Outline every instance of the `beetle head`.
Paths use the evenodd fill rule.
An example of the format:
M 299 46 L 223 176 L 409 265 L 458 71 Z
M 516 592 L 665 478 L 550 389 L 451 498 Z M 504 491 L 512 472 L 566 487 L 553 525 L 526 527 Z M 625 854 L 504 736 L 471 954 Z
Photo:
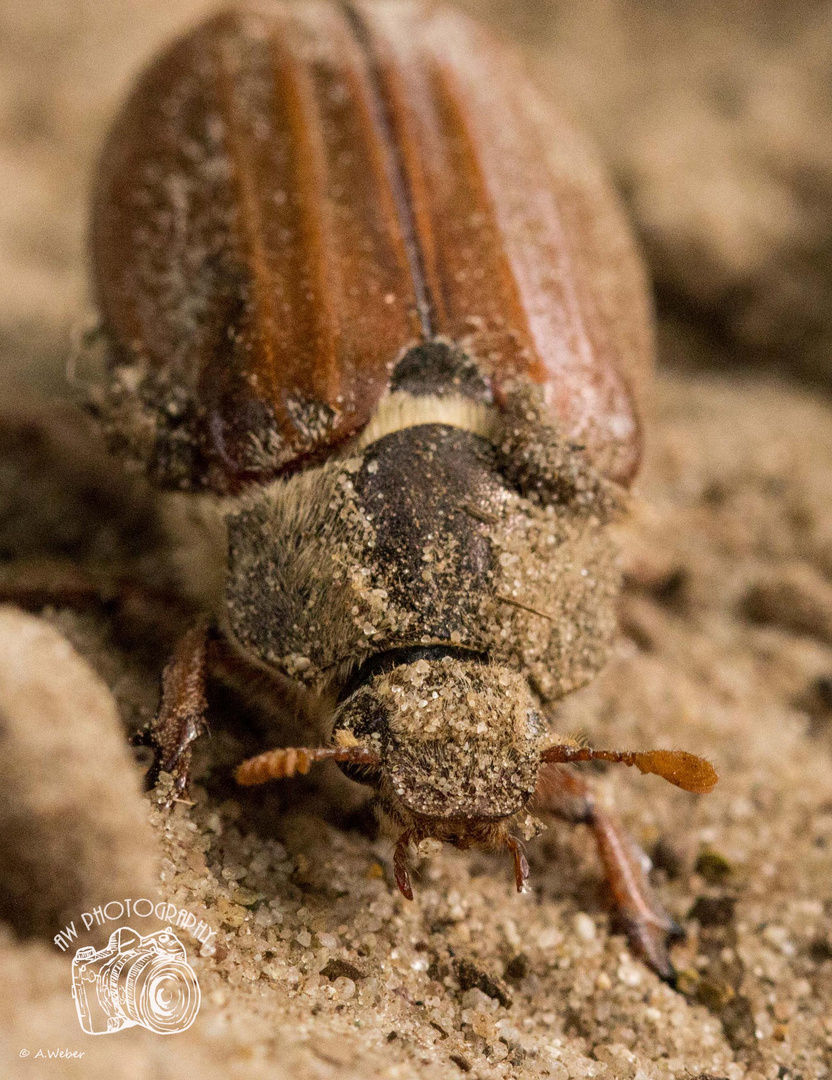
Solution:
M 352 692 L 335 712 L 332 745 L 319 748 L 288 748 L 269 751 L 240 765 L 234 775 L 245 785 L 307 772 L 314 761 L 335 759 L 350 777 L 375 787 L 378 807 L 400 831 L 393 860 L 397 883 L 406 897 L 413 897 L 407 865 L 408 844 L 432 837 L 465 848 L 472 846 L 505 847 L 513 854 L 517 887 L 521 890 L 529 870 L 520 842 L 508 832 L 511 820 L 524 812 L 535 793 L 541 766 L 601 760 L 636 766 L 641 772 L 656 774 L 687 791 L 707 793 L 718 779 L 711 763 L 683 751 L 661 750 L 631 752 L 595 749 L 546 735 L 524 678 L 505 666 L 445 656 L 440 659 L 421 658 L 374 675 Z
M 378 753 L 379 766 L 372 779 L 380 808 L 414 840 L 430 837 L 467 847 L 473 844 L 504 845 L 509 841 L 507 822 L 525 809 L 536 788 L 543 729 L 524 678 L 503 666 L 445 657 L 438 660 L 420 659 L 377 676 L 353 693 L 335 714 L 335 744 L 363 746 Z

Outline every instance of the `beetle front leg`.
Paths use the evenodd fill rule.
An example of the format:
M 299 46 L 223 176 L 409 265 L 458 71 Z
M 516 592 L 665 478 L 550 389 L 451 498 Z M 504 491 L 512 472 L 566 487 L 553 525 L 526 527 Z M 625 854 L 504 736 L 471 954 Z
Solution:
M 648 880 L 649 859 L 619 821 L 597 806 L 590 786 L 580 777 L 557 766 L 547 765 L 542 768 L 535 797 L 535 809 L 546 811 L 574 824 L 586 824 L 592 828 L 612 896 L 614 917 L 627 936 L 631 946 L 660 977 L 673 984 L 675 980 L 675 970 L 669 956 L 667 945 L 684 937 L 684 930 L 663 908 Z
M 182 636 L 163 672 L 161 703 L 155 719 L 148 728 L 133 740 L 135 744 L 150 745 L 154 751 L 154 760 L 145 780 L 149 789 L 154 787 L 162 771 L 172 774 L 174 781 L 174 793 L 171 800 L 186 792 L 189 781 L 193 742 L 206 730 L 206 710 L 207 655 L 210 627 L 208 619 L 202 619 Z

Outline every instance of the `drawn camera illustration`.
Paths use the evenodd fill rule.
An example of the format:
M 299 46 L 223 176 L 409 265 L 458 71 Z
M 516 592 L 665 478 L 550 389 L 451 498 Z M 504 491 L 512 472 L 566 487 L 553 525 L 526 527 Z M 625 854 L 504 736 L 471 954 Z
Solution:
M 130 927 L 120 927 L 112 933 L 106 946 L 97 952 L 93 946 L 78 948 L 72 963 L 72 993 L 82 1029 L 89 1034 L 105 1034 L 138 1025 L 158 1034 L 172 1034 L 184 1031 L 193 1023 L 200 1006 L 200 992 L 196 975 L 189 965 L 185 948 L 170 928 L 143 937 Z

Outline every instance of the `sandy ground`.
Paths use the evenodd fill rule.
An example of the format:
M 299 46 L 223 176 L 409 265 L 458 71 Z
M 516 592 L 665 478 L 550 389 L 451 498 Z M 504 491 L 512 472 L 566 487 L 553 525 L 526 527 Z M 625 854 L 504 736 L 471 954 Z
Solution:
M 154 711 L 161 665 L 176 625 L 140 608 L 49 609 L 41 618 L 0 609 L 0 915 L 0 1072 L 4 1076 L 429 1077 L 788 1078 L 829 1076 L 832 1057 L 832 405 L 823 396 L 741 370 L 757 353 L 735 330 L 713 338 L 712 311 L 733 319 L 729 290 L 678 307 L 662 327 L 663 353 L 693 370 L 662 375 L 649 425 L 649 454 L 624 542 L 629 577 L 618 654 L 599 680 L 563 707 L 558 728 L 585 731 L 597 745 L 679 746 L 711 757 L 722 775 L 714 794 L 695 798 L 626 771 L 597 772 L 597 785 L 654 857 L 656 887 L 689 936 L 674 952 L 681 983 L 672 991 L 631 956 L 622 937 L 610 933 L 593 846 L 585 830 L 554 826 L 530 845 L 532 891 L 517 896 L 506 859 L 445 849 L 421 860 L 410 904 L 392 888 L 389 845 L 370 838 L 346 812 L 356 793 L 325 772 L 318 783 L 243 794 L 228 781 L 228 766 L 269 738 L 261 720 L 228 691 L 212 690 L 212 736 L 199 756 L 193 806 L 163 814 L 140 796 L 140 768 L 123 738 Z M 0 3 L 0 257 L 6 282 L 0 298 L 0 389 L 16 408 L 21 387 L 33 398 L 60 390 L 67 333 L 84 306 L 83 230 L 88 169 L 103 128 L 140 57 L 205 3 L 19 3 Z M 51 420 L 52 438 L 6 437 L 0 442 L 0 553 L 5 562 L 57 556 L 81 567 L 115 561 L 158 583 L 172 575 L 164 531 L 146 491 L 120 483 L 81 425 Z M 205 948 L 186 938 L 202 992 L 200 1016 L 187 1032 L 166 1038 L 135 1028 L 104 1039 L 81 1034 L 70 994 L 70 963 L 50 939 L 70 920 L 112 899 L 152 895 L 188 911 L 215 931 Z M 513 11 L 509 29 L 535 36 L 575 25 L 568 4 L 547 22 Z M 780 248 L 771 244 L 759 256 L 759 296 Z M 724 229 L 699 218 L 696 226 L 719 253 Z M 667 282 L 661 251 L 673 249 L 671 228 L 664 249 L 650 248 L 656 275 Z M 38 1059 L 37 1049 L 84 1053 L 84 1058 Z M 817 27 L 824 6 L 805 4 L 804 17 Z M 708 271 L 678 254 L 694 281 Z M 600 14 L 586 24 L 588 34 L 606 25 Z M 100 946 L 108 926 L 83 941 Z M 732 367 L 731 377 L 695 369 Z M 771 354 L 786 347 L 772 330 Z

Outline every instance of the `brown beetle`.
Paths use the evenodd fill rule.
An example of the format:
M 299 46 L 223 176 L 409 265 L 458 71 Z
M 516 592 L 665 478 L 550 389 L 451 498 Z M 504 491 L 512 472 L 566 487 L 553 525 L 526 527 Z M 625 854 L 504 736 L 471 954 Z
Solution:
M 150 732 L 160 769 L 186 787 L 192 742 L 203 730 L 211 632 L 259 675 L 293 679 L 321 703 L 321 747 L 273 750 L 242 764 L 235 775 L 242 785 L 306 772 L 314 760 L 335 759 L 349 776 L 374 788 L 377 807 L 398 831 L 394 862 L 398 887 L 410 898 L 407 844 L 431 836 L 459 845 L 505 846 L 513 853 L 518 889 L 529 873 L 521 843 L 510 829 L 533 806 L 594 827 L 617 910 L 635 947 L 661 975 L 673 976 L 665 942 L 679 930 L 649 890 L 642 853 L 562 763 L 600 758 L 633 764 L 691 791 L 708 792 L 717 778 L 710 764 L 683 752 L 618 753 L 591 750 L 548 732 L 544 711 L 599 671 L 613 638 L 619 574 L 608 525 L 622 507 L 641 455 L 638 406 L 651 366 L 650 313 L 643 273 L 617 205 L 579 137 L 539 102 L 511 54 L 471 21 L 441 7 L 394 3 L 274 3 L 261 0 L 213 18 L 177 42 L 143 74 L 107 142 L 98 177 L 92 233 L 95 286 L 111 361 L 109 382 L 96 401 L 115 450 L 140 461 L 160 487 L 183 490 L 214 519 L 226 582 L 213 612 L 186 636 L 166 670 L 160 712 Z

